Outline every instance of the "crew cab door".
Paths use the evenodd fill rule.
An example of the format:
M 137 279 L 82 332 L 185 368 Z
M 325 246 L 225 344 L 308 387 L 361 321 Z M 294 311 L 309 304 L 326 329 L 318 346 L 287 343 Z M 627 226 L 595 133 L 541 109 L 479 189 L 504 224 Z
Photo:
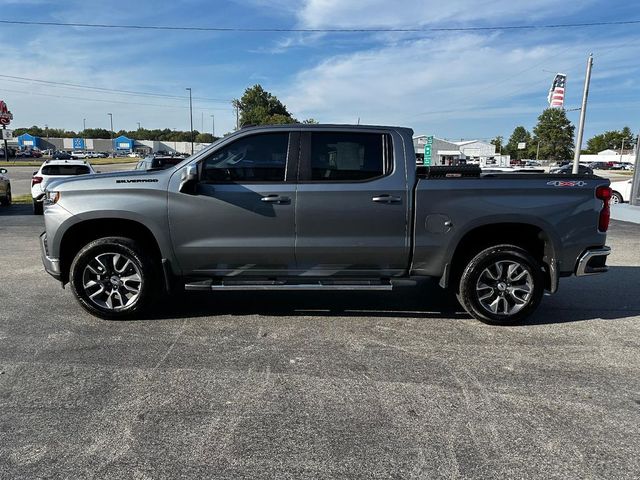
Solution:
M 351 131 L 335 131 L 318 129 L 301 133 L 301 154 L 296 214 L 296 257 L 300 276 L 391 276 L 403 273 L 407 268 L 409 256 L 409 197 L 401 138 L 383 131 L 355 129 Z
M 180 171 L 172 177 L 168 200 L 169 223 L 175 254 L 184 275 L 212 276 L 277 275 L 295 268 L 294 245 L 294 214 L 296 203 L 295 167 L 298 159 L 299 132 L 273 131 L 265 133 L 249 133 L 224 143 L 198 163 L 199 180 L 194 194 L 179 193 Z

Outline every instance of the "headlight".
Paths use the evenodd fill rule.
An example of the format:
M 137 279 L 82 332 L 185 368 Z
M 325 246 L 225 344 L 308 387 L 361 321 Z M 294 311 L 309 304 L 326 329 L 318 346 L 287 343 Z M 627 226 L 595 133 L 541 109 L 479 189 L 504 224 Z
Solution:
M 45 199 L 45 203 L 48 205 L 52 205 L 58 202 L 61 196 L 61 193 L 57 191 L 46 191 Z

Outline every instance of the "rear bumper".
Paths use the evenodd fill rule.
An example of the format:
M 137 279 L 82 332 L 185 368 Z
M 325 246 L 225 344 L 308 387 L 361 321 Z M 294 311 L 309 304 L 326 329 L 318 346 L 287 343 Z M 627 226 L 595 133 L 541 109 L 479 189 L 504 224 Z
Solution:
M 40 241 L 42 261 L 46 272 L 48 273 L 56 279 L 61 280 L 60 260 L 56 258 L 52 258 L 48 256 L 47 239 L 46 232 L 43 232 L 40 236 Z
M 584 276 L 602 273 L 608 271 L 608 267 L 606 264 L 606 260 L 611 251 L 610 247 L 606 247 L 594 248 L 585 250 L 579 258 L 577 264 L 575 272 L 575 276 Z

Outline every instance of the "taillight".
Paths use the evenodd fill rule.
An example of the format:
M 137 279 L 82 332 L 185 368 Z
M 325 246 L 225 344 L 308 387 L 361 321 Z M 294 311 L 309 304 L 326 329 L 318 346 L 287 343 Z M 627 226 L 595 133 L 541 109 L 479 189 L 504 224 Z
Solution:
M 37 184 L 41 183 L 43 180 L 43 178 L 39 176 L 35 176 L 31 178 L 33 179 L 32 180 L 31 185 L 32 187 Z
M 610 221 L 610 206 L 609 202 L 612 197 L 612 189 L 607 186 L 601 186 L 596 188 L 596 197 L 603 201 L 603 206 L 599 216 L 598 230 L 602 232 L 607 232 Z

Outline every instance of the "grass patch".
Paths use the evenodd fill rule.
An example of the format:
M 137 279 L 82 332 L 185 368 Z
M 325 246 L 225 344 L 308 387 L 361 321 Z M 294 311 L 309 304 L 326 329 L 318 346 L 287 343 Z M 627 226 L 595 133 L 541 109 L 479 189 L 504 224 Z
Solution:
M 86 159 L 92 165 L 106 165 L 113 164 L 134 163 L 141 159 L 136 158 L 122 157 L 118 157 L 114 158 L 106 158 Z M 19 166 L 30 166 L 39 167 L 47 159 L 27 160 L 11 160 L 8 162 L 2 161 L 0 158 L 0 168 L 4 167 Z
M 29 204 L 29 206 L 32 202 L 32 198 L 31 194 L 25 194 L 21 195 L 16 195 L 12 196 L 12 203 L 15 204 Z

